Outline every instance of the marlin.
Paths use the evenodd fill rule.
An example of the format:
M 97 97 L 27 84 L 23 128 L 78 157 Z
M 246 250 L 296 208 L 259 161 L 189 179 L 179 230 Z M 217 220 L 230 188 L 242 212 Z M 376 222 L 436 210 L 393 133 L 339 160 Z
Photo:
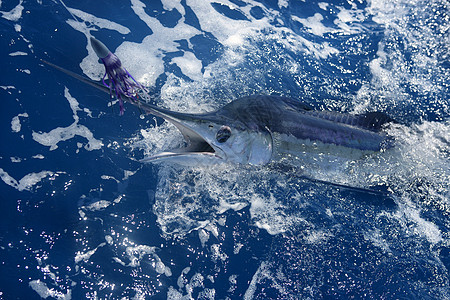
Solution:
M 306 104 L 288 97 L 264 95 L 255 95 L 236 99 L 216 111 L 198 114 L 173 111 L 137 100 L 136 93 L 141 87 L 121 65 L 120 60 L 113 54 L 98 40 L 91 38 L 91 44 L 99 57 L 103 62 L 110 80 L 108 85 L 103 78 L 103 85 L 70 71 L 48 62 L 43 62 L 77 79 L 112 95 L 115 90 L 115 98 L 122 99 L 149 114 L 162 118 L 176 126 L 183 136 L 185 143 L 182 147 L 166 151 L 143 159 L 142 162 L 157 162 L 164 161 L 187 162 L 228 163 L 258 165 L 264 165 L 275 161 L 284 155 L 295 155 L 295 151 L 303 151 L 307 148 L 319 149 L 323 147 L 334 146 L 371 152 L 382 151 L 392 146 L 392 138 L 382 131 L 386 124 L 393 121 L 389 116 L 381 112 L 371 112 L 363 114 L 352 114 L 330 111 L 319 111 Z

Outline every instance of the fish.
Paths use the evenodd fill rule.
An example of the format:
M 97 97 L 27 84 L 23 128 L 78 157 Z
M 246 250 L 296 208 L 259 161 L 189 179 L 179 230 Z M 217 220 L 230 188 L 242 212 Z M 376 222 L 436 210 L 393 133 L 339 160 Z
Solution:
M 334 112 L 323 112 L 314 110 L 308 105 L 287 97 L 266 95 L 254 95 L 237 99 L 214 112 L 198 114 L 176 112 L 145 105 L 144 111 L 160 117 L 175 125 L 182 134 L 187 146 L 147 157 L 142 161 L 147 162 L 163 160 L 193 160 L 198 162 L 207 160 L 211 163 L 218 163 L 222 162 L 239 164 L 264 165 L 278 160 L 285 155 L 294 155 L 298 152 L 304 151 L 309 147 L 310 151 L 323 151 L 330 145 L 370 152 L 382 151 L 390 146 L 389 137 L 380 130 L 383 124 L 391 119 L 383 113 L 370 113 L 359 115 L 353 115 Z
M 47 61 L 41 59 L 42 62 L 78 80 L 109 94 L 111 98 L 123 99 L 146 113 L 163 119 L 173 124 L 181 133 L 184 139 L 184 144 L 178 148 L 164 151 L 144 158 L 140 162 L 147 163 L 171 162 L 187 166 L 226 163 L 254 166 L 262 166 L 270 164 L 275 169 L 283 170 L 287 168 L 282 162 L 284 158 L 312 153 L 318 154 L 355 151 L 360 154 L 383 152 L 393 147 L 395 141 L 393 137 L 388 135 L 384 129 L 390 124 L 396 122 L 384 112 L 369 112 L 361 114 L 354 114 L 332 111 L 316 110 L 308 104 L 289 97 L 273 95 L 252 95 L 236 99 L 215 111 L 204 113 L 188 113 L 169 110 L 138 99 L 139 94 L 144 94 L 143 99 L 149 99 L 147 92 L 123 67 L 119 59 L 98 40 L 91 38 L 91 43 L 96 53 L 105 66 L 106 71 L 102 84 Z M 296 173 L 297 178 L 318 184 L 325 184 L 357 192 L 362 192 L 379 196 L 386 196 L 390 193 L 377 189 L 355 187 L 316 179 Z M 104 82 L 108 73 L 109 84 Z M 119 112 L 123 114 L 123 104 Z
M 147 113 L 163 119 L 173 124 L 181 133 L 185 141 L 184 145 L 176 149 L 169 150 L 144 158 L 141 162 L 156 162 L 167 161 L 190 165 L 195 164 L 206 164 L 226 163 L 256 165 L 265 165 L 278 160 L 287 155 L 295 155 L 306 151 L 325 152 L 332 146 L 347 149 L 356 149 L 363 152 L 375 152 L 384 151 L 392 146 L 394 139 L 386 134 L 383 128 L 394 120 L 383 112 L 370 112 L 362 114 L 354 114 L 331 111 L 316 110 L 306 103 L 285 96 L 265 95 L 253 95 L 236 99 L 215 111 L 204 113 L 188 113 L 172 111 L 137 99 L 138 91 L 146 91 L 123 67 L 119 59 L 103 43 L 91 37 L 91 43 L 96 53 L 105 66 L 106 71 L 102 85 L 92 80 L 44 60 L 42 62 L 119 99 L 123 99 Z M 108 73 L 110 84 L 105 84 L 105 77 Z M 121 104 L 121 115 L 123 109 Z
M 138 107 L 144 112 L 161 118 L 173 124 L 183 135 L 185 142 L 184 146 L 176 149 L 168 150 L 143 159 L 142 162 L 154 162 L 165 161 L 199 163 L 229 163 L 259 165 L 264 165 L 274 161 L 285 154 L 294 155 L 296 150 L 303 151 L 310 145 L 317 151 L 326 146 L 335 146 L 372 152 L 382 151 L 392 147 L 392 138 L 382 131 L 384 125 L 393 121 L 389 116 L 381 112 L 374 112 L 362 114 L 352 114 L 329 111 L 319 111 L 306 104 L 288 97 L 268 95 L 253 95 L 234 100 L 216 111 L 205 113 L 188 113 L 172 111 L 146 102 L 138 101 L 126 96 L 122 96 L 126 101 Z M 46 64 L 109 94 L 109 88 L 87 78 L 46 61 L 41 60 Z

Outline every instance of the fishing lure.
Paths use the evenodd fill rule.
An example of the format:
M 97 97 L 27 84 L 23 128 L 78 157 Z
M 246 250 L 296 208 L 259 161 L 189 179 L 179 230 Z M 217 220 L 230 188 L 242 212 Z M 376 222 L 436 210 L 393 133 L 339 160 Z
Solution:
M 132 77 L 128 71 L 123 67 L 119 58 L 114 54 L 101 42 L 92 37 L 90 39 L 92 47 L 97 55 L 105 66 L 105 72 L 102 81 L 105 86 L 109 88 L 111 100 L 114 96 L 119 100 L 120 115 L 124 114 L 124 108 L 122 96 L 130 99 L 136 102 L 139 102 L 139 93 L 147 93 L 146 89 Z

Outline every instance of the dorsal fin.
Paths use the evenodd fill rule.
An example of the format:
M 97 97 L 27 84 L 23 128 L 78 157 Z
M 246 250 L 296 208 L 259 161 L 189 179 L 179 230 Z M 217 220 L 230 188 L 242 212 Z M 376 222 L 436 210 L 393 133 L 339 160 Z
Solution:
M 355 115 L 344 113 L 335 112 L 329 111 L 308 111 L 307 113 L 314 116 L 331 121 L 349 125 L 373 131 L 380 131 L 383 125 L 395 121 L 389 116 L 383 112 L 370 112 L 362 114 Z
M 313 107 L 306 103 L 298 101 L 288 97 L 280 96 L 268 96 L 281 101 L 282 101 L 286 104 L 292 107 L 297 110 L 302 111 L 300 110 L 309 111 L 313 110 Z
M 360 115 L 358 115 L 359 119 L 358 126 L 365 128 L 370 130 L 377 131 L 381 130 L 383 125 L 394 121 L 390 116 L 383 112 L 370 112 Z

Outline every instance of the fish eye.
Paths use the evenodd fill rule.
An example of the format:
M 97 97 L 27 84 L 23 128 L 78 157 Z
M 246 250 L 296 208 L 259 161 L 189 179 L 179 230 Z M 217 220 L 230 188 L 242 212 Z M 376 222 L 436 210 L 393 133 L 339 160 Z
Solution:
M 231 131 L 230 127 L 226 126 L 222 126 L 218 131 L 216 135 L 216 139 L 219 143 L 223 143 L 227 141 L 231 135 Z

